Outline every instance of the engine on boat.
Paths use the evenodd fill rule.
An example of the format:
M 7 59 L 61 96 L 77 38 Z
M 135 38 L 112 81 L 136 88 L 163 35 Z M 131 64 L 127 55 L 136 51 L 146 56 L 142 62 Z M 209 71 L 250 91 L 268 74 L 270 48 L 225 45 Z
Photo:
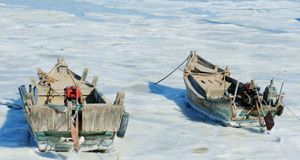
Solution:
M 275 107 L 276 104 L 279 96 L 277 93 L 277 89 L 276 88 L 273 84 L 273 80 L 271 80 L 270 85 L 268 85 L 265 89 L 264 93 L 263 94 L 263 98 L 265 103 L 270 106 Z
M 259 90 L 260 92 L 260 87 L 259 87 L 255 85 L 253 79 L 250 84 L 249 82 L 245 83 L 244 88 L 242 90 L 242 98 L 245 105 L 245 109 L 246 108 L 250 110 L 254 108 L 256 104 L 256 102 L 258 98 L 257 96 L 259 95 L 260 97 Z M 258 95 L 257 93 L 258 91 Z
M 78 100 L 79 104 L 80 103 L 82 102 L 82 98 L 80 88 L 79 90 L 77 86 L 70 86 L 68 87 L 67 87 L 64 89 L 65 93 L 65 104 L 67 107 L 67 101 L 73 101 L 71 100 L 75 101 Z
M 265 105 L 269 106 L 270 107 L 275 107 L 276 109 L 276 115 L 280 116 L 283 112 L 284 107 L 281 105 L 280 98 L 281 100 L 284 96 L 284 92 L 280 95 L 282 96 L 278 95 L 276 87 L 273 84 L 273 80 L 271 80 L 270 85 L 267 86 L 264 91 L 263 94 L 259 93 L 259 92 L 261 88 L 255 84 L 253 80 L 251 80 L 250 84 L 249 82 L 245 83 L 244 87 L 242 88 L 242 92 L 241 96 L 244 103 L 245 108 L 249 109 L 250 110 L 254 109 L 256 107 L 256 103 L 259 101 Z M 264 98 L 259 98 L 259 97 L 263 97 Z

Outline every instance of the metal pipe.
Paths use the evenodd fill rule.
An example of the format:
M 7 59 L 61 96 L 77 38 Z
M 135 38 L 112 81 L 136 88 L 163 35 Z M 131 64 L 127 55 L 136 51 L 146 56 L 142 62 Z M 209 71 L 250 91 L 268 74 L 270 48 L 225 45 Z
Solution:
M 279 103 L 282 95 L 282 91 L 284 83 L 283 81 L 282 83 L 279 95 L 279 97 L 276 103 Z
M 235 101 L 236 97 L 239 84 L 239 81 L 238 81 L 236 86 L 234 94 L 233 103 L 235 103 Z

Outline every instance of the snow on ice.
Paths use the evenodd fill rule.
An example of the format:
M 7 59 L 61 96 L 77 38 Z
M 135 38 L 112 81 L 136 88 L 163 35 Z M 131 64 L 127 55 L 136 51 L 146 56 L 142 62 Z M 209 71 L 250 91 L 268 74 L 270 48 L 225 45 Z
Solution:
M 0 0 L 0 159 L 116 159 L 122 140 L 117 138 L 111 151 L 107 153 L 98 153 L 52 152 L 40 153 L 34 145 L 27 131 L 27 125 L 23 115 L 23 111 L 6 107 L 10 104 L 21 104 L 17 87 L 23 84 L 30 84 L 29 77 L 36 74 L 36 68 L 40 67 L 45 70 L 50 70 L 60 56 L 65 58 L 71 69 L 77 73 L 81 73 L 85 66 L 90 68 L 88 80 L 91 81 L 94 74 L 99 76 L 98 88 L 112 101 L 118 91 L 126 91 L 125 108 L 130 114 L 130 121 L 122 152 L 121 159 L 151 160 L 156 159 L 270 159 L 300 159 L 300 122 L 287 109 L 281 117 L 275 117 L 275 126 L 270 135 L 259 133 L 258 128 L 239 128 L 223 127 L 196 114 L 189 107 L 185 98 L 186 94 L 181 71 L 176 72 L 166 80 L 155 86 L 153 84 L 171 71 L 187 57 L 190 50 L 196 50 L 198 54 L 209 61 L 222 67 L 229 65 L 233 77 L 243 82 L 253 79 L 266 81 L 257 83 L 264 88 L 273 77 L 279 81 L 285 81 L 284 92 L 286 93 L 284 102 L 296 115 L 300 115 L 299 97 L 300 93 L 300 53 L 300 20 L 300 2 L 293 0 L 288 1 L 252 0 L 213 1 L 207 0 L 145 0 L 125 1 L 111 0 L 107 1 L 85 0 Z

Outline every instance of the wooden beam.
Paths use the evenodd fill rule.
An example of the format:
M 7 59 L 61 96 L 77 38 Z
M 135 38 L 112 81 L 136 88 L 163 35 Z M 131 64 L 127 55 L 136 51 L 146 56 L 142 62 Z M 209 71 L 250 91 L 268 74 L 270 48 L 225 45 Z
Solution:
M 57 61 L 57 63 L 62 64 L 60 63 L 65 63 L 65 59 L 63 58 L 58 58 Z
M 33 75 L 32 77 L 31 75 L 30 79 L 32 87 L 36 87 L 37 85 L 37 83 Z
M 124 105 L 125 93 L 123 92 L 118 92 L 116 98 L 114 102 L 115 105 Z
M 81 81 L 86 81 L 87 73 L 88 75 L 89 68 L 85 68 L 83 72 L 81 77 Z
M 122 105 L 102 104 L 87 104 L 87 106 L 83 109 L 82 118 L 82 131 L 85 132 L 92 132 L 113 131 L 118 131 L 120 124 L 121 120 L 121 116 L 124 112 L 124 108 Z
M 39 79 L 43 78 L 43 72 L 41 68 L 37 68 L 36 71 L 37 69 L 37 74 Z
M 93 86 L 96 87 L 98 79 L 98 76 L 94 76 L 92 83 Z
M 36 105 L 35 100 L 33 94 L 34 93 L 26 93 L 26 100 L 30 100 L 32 104 L 32 105 Z

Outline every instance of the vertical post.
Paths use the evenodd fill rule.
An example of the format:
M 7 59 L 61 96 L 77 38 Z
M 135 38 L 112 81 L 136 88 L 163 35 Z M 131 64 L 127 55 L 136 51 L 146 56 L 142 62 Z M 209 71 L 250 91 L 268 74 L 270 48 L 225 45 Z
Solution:
M 19 91 L 24 107 L 26 104 L 26 90 L 25 85 L 20 86 L 19 89 L 18 87 Z
M 85 68 L 83 72 L 81 77 L 81 81 L 86 81 L 87 73 L 88 75 L 89 68 Z
M 233 99 L 233 103 L 236 110 L 236 108 L 235 101 L 238 89 L 239 85 L 239 81 L 237 81 L 237 84 L 235 90 Z
M 98 79 L 98 76 L 94 76 L 92 83 L 93 86 L 96 87 Z
M 37 68 L 37 74 L 39 79 L 42 79 L 43 77 L 43 70 L 42 72 L 41 68 Z
M 116 98 L 114 102 L 114 105 L 124 105 L 125 93 L 123 92 L 118 92 Z
M 32 76 L 31 75 L 30 80 L 32 87 L 36 87 L 37 85 L 37 83 L 34 77 Z
M 25 96 L 26 96 L 26 100 L 29 100 L 31 101 L 32 105 L 36 105 L 35 98 L 34 100 L 33 93 L 26 93 Z M 26 101 L 26 102 L 27 102 L 28 101 Z

